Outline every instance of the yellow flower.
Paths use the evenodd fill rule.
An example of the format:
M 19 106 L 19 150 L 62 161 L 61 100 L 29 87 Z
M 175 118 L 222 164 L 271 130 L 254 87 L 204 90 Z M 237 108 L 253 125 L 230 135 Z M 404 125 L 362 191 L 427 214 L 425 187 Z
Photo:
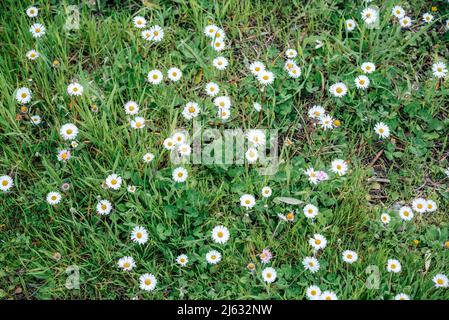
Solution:
M 414 240 L 413 241 L 414 245 L 417 245 L 415 246 L 419 245 L 420 241 L 416 239 Z
M 449 241 L 447 241 L 444 243 L 444 247 L 448 249 L 449 249 Z
M 337 119 L 336 118 L 333 122 L 333 124 L 337 127 L 339 127 L 341 125 L 341 121 Z
M 434 12 L 438 11 L 438 8 L 436 6 L 432 6 L 431 9 L 432 12 Z

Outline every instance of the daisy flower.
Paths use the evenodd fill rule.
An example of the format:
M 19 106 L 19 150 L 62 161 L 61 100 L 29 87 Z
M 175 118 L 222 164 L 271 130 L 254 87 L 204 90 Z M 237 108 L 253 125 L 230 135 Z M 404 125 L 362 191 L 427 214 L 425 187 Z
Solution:
M 261 72 L 265 71 L 265 66 L 262 62 L 258 61 L 256 61 L 251 64 L 250 64 L 249 68 L 251 72 L 254 76 L 258 76 Z
M 320 116 L 319 121 L 319 123 L 322 129 L 325 130 L 332 129 L 334 124 L 334 119 L 329 115 L 327 114 L 323 114 L 325 115 Z
M 54 205 L 58 204 L 61 200 L 61 194 L 57 192 L 49 192 L 47 195 L 46 200 L 50 205 Z
M 323 236 L 320 234 L 313 234 L 315 235 L 311 238 L 310 238 L 308 242 L 310 246 L 311 246 L 316 250 L 324 249 L 326 247 L 327 243 L 327 239 Z
M 243 194 L 240 198 L 240 205 L 245 208 L 248 209 L 252 208 L 255 204 L 255 199 L 253 195 L 247 194 Z
M 26 54 L 26 56 L 28 59 L 33 61 L 40 57 L 39 51 L 38 53 L 37 51 L 33 49 L 33 50 L 28 51 Z
M 31 94 L 30 90 L 26 87 L 22 87 L 18 89 L 16 93 L 16 98 L 17 102 L 24 104 L 25 104 L 31 101 Z
M 435 201 L 431 200 L 427 200 L 427 207 L 426 211 L 428 212 L 432 212 L 436 211 L 438 207 Z
M 402 268 L 402 267 L 399 261 L 395 259 L 389 259 L 387 262 L 387 271 L 390 272 L 397 273 L 401 272 Z
M 260 112 L 262 108 L 261 104 L 257 102 L 254 102 L 253 104 L 253 108 L 258 112 Z
M 384 213 L 382 214 L 380 219 L 382 223 L 387 224 L 391 221 L 391 219 L 390 215 L 386 214 L 388 213 Z
M 406 16 L 405 16 L 399 20 L 399 22 L 402 28 L 409 28 L 412 24 L 412 19 L 410 17 Z
M 153 291 L 155 288 L 157 284 L 157 281 L 154 275 L 149 273 L 145 273 L 139 277 L 140 286 L 140 290 L 141 289 L 145 291 Z
M 214 250 L 210 250 L 206 255 L 206 261 L 210 264 L 216 264 L 220 262 L 221 260 L 221 255 L 218 251 Z
M 258 81 L 263 85 L 268 85 L 273 83 L 275 77 L 273 73 L 269 71 L 263 70 L 265 71 L 261 71 L 257 76 Z
M 39 11 L 37 7 L 31 6 L 33 7 L 29 7 L 26 11 L 27 16 L 31 18 L 36 17 L 38 15 L 38 11 Z
M 441 62 L 437 62 L 432 65 L 432 71 L 434 76 L 438 78 L 444 78 L 447 74 L 448 70 L 445 63 Z
M 359 75 L 355 80 L 355 84 L 357 88 L 357 89 L 361 89 L 364 90 L 368 88 L 370 84 L 370 80 L 367 76 L 363 75 Z
M 191 149 L 190 145 L 183 143 L 185 144 L 181 144 L 178 148 L 178 151 L 181 156 L 188 157 L 191 153 Z
M 178 133 L 175 133 L 172 137 L 175 142 L 175 144 L 179 145 L 184 143 L 186 142 L 186 138 L 185 134 L 181 132 L 176 132 Z
M 211 82 L 207 84 L 206 85 L 205 90 L 207 95 L 214 97 L 215 96 L 219 93 L 220 90 L 218 85 L 216 83 L 212 82 Z
M 122 182 L 122 178 L 116 174 L 111 174 L 106 178 L 105 182 L 108 188 L 115 190 L 118 190 L 121 186 Z
M 148 41 L 152 40 L 153 35 L 152 34 L 149 29 L 148 29 L 141 31 L 141 35 L 143 39 Z
M 403 8 L 401 6 L 397 5 L 392 8 L 392 13 L 396 18 L 400 19 L 404 17 L 405 16 L 405 12 Z
M 246 137 L 249 142 L 255 147 L 257 147 L 265 145 L 266 141 L 265 133 L 261 130 L 257 129 L 251 129 L 246 132 Z
M 82 95 L 83 91 L 83 86 L 76 82 L 69 84 L 67 88 L 67 93 L 71 96 L 78 96 Z
M 163 75 L 162 72 L 156 69 L 152 70 L 148 73 L 148 81 L 152 84 L 157 85 L 161 83 L 163 79 Z
M 437 288 L 439 287 L 444 288 L 445 288 L 449 287 L 449 283 L 448 278 L 446 275 L 442 274 L 438 274 L 434 276 L 432 280 Z
M 410 300 L 410 296 L 406 294 L 402 293 L 397 294 L 394 298 L 394 300 Z
M 216 34 L 219 29 L 220 28 L 215 25 L 207 25 L 204 30 L 204 34 L 208 37 L 210 38 L 214 38 Z
M 149 153 L 144 154 L 144 156 L 142 158 L 145 163 L 150 163 L 154 158 L 155 157 L 154 154 L 147 152 Z
M 300 77 L 301 75 L 301 68 L 297 66 L 294 67 L 288 71 L 288 73 L 291 78 L 295 78 L 295 79 Z
M 31 123 L 35 125 L 39 125 L 42 121 L 41 117 L 38 115 L 34 115 L 30 117 L 30 119 Z
M 127 191 L 131 193 L 135 193 L 137 189 L 136 186 L 132 185 L 128 185 L 130 186 L 127 186 Z
M 265 268 L 262 272 L 262 276 L 264 281 L 268 283 L 271 283 L 275 281 L 277 277 L 277 273 L 275 269 L 271 267 L 267 267 L 269 268 Z
M 345 21 L 346 30 L 348 31 L 352 31 L 356 28 L 357 24 L 353 19 L 349 19 Z
M 308 169 L 303 172 L 308 176 L 308 178 L 309 182 L 313 184 L 317 184 L 319 181 L 317 173 L 314 169 L 315 168 L 308 168 Z
M 213 241 L 220 244 L 224 244 L 225 243 L 229 240 L 230 234 L 229 230 L 225 227 L 220 225 L 215 227 L 214 227 L 212 231 L 212 237 Z
M 140 16 L 137 16 L 133 18 L 133 23 L 135 27 L 140 29 L 145 27 L 147 23 L 146 19 L 144 17 Z
M 311 204 L 307 204 L 303 209 L 304 214 L 307 218 L 311 218 L 312 219 L 316 217 L 318 215 L 319 211 L 317 207 Z
M 245 156 L 245 157 L 249 164 L 250 163 L 254 163 L 258 161 L 259 155 L 257 149 L 253 148 L 250 148 L 246 151 Z
M 182 71 L 179 68 L 173 67 L 169 69 L 167 73 L 167 76 L 171 81 L 176 82 L 181 79 L 182 75 Z
M 294 59 L 297 55 L 298 54 L 296 50 L 292 49 L 287 49 L 285 53 L 285 56 L 289 59 Z
M 70 144 L 73 149 L 77 148 L 79 144 L 78 143 L 77 141 L 72 141 Z
M 69 123 L 62 125 L 59 132 L 61 136 L 64 140 L 74 140 L 76 137 L 78 133 L 78 128 L 73 124 Z
M 342 82 L 339 82 L 332 85 L 331 84 L 330 90 L 329 88 L 331 94 L 335 97 L 342 97 L 346 95 L 348 90 L 347 89 L 346 85 Z
M 286 61 L 284 65 L 284 70 L 288 72 L 289 71 L 293 69 L 293 68 L 297 66 L 295 62 L 294 61 L 294 60 L 289 59 L 287 60 Z
M 136 102 L 132 101 L 127 101 L 124 106 L 125 112 L 126 114 L 131 115 L 136 115 L 138 113 L 139 109 L 139 108 Z
M 427 201 L 423 198 L 417 198 L 412 201 L 412 207 L 415 212 L 421 213 L 425 213 L 427 209 Z
M 266 264 L 271 260 L 273 256 L 271 252 L 267 249 L 263 249 L 261 254 L 259 256 L 261 263 Z
M 355 251 L 349 250 L 344 250 L 342 254 L 342 258 L 344 262 L 351 264 L 357 261 L 358 259 L 358 255 Z
M 183 115 L 185 119 L 190 120 L 198 116 L 200 111 L 198 104 L 194 102 L 188 102 L 184 108 L 182 114 Z
M 228 119 L 231 115 L 230 109 L 228 108 L 220 108 L 218 111 L 218 116 L 222 121 L 223 119 L 223 121 Z
M 321 295 L 321 290 L 318 286 L 314 285 L 312 285 L 308 287 L 306 291 L 306 295 L 309 300 L 319 300 Z
M 70 151 L 65 149 L 61 150 L 59 150 L 57 156 L 58 161 L 66 162 L 70 159 L 71 155 Z
M 305 257 L 302 262 L 303 265 L 305 269 L 306 270 L 310 271 L 311 273 L 315 273 L 320 270 L 320 265 L 317 259 L 313 257 Z
M 404 206 L 400 208 L 398 213 L 399 213 L 400 218 L 405 221 L 409 221 L 412 220 L 414 215 L 411 208 L 406 206 Z
M 133 258 L 129 256 L 124 256 L 118 260 L 118 267 L 124 270 L 125 271 L 131 271 L 136 265 L 136 264 Z
M 99 201 L 96 207 L 97 213 L 101 215 L 108 215 L 112 209 L 112 205 L 108 200 L 104 200 Z
M 323 115 L 325 114 L 325 110 L 322 106 L 318 105 L 314 105 L 313 107 L 309 109 L 308 114 L 309 117 L 313 119 L 318 119 Z
M 12 189 L 14 182 L 13 184 L 13 179 L 9 176 L 8 175 L 4 175 L 0 177 L 0 190 L 4 192 L 7 192 L 11 187 Z
M 364 73 L 368 74 L 373 73 L 376 69 L 376 67 L 374 63 L 370 62 L 365 62 L 361 65 L 361 69 Z
M 149 40 L 156 41 L 154 42 L 158 42 L 162 41 L 162 40 L 164 36 L 164 32 L 162 28 L 158 25 L 155 25 L 149 29 L 151 36 Z
M 179 255 L 176 259 L 176 262 L 181 266 L 183 267 L 187 265 L 188 261 L 188 259 L 187 255 L 183 254 Z
M 34 38 L 38 38 L 42 37 L 45 33 L 46 31 L 45 27 L 41 24 L 40 23 L 36 23 L 32 25 L 29 30 Z
M 321 295 L 320 300 L 338 300 L 338 298 L 337 296 L 334 292 L 330 291 L 324 291 Z
M 337 160 L 332 161 L 331 165 L 331 169 L 332 171 L 340 176 L 345 175 L 348 169 L 348 167 L 346 161 L 339 159 L 335 159 Z
M 231 106 L 231 101 L 229 97 L 227 96 L 221 96 L 214 98 L 213 103 L 219 108 L 224 108 L 229 109 Z
M 130 124 L 131 128 L 136 129 L 141 129 L 145 127 L 145 119 L 142 117 L 138 116 L 131 120 L 130 119 Z
M 366 24 L 371 25 L 378 21 L 378 11 L 373 8 L 365 8 L 361 13 L 362 18 Z
M 217 57 L 213 60 L 213 65 L 216 69 L 221 70 L 225 70 L 228 65 L 228 61 L 225 57 L 221 56 Z
M 388 126 L 382 122 L 380 122 L 376 124 L 374 128 L 375 133 L 381 138 L 388 138 L 390 134 L 390 130 Z
M 225 43 L 223 39 L 219 38 L 218 38 L 211 42 L 211 46 L 213 47 L 215 51 L 220 52 L 224 49 L 225 49 Z
M 432 17 L 434 16 L 428 13 L 425 13 L 423 16 L 423 20 L 425 23 L 429 23 L 432 22 L 434 17 Z
M 148 240 L 148 233 L 146 229 L 144 227 L 140 226 L 136 226 L 132 229 L 131 236 L 131 240 L 139 244 L 145 244 Z
M 164 147 L 168 150 L 173 150 L 175 147 L 175 141 L 170 137 L 168 138 L 166 138 L 163 143 Z
M 177 167 L 179 168 L 174 169 L 172 173 L 172 177 L 174 181 L 178 183 L 182 183 L 186 181 L 188 176 L 188 173 L 186 169 L 182 167 Z
M 261 193 L 263 197 L 267 198 L 271 196 L 272 194 L 272 189 L 268 186 L 266 186 L 262 188 Z

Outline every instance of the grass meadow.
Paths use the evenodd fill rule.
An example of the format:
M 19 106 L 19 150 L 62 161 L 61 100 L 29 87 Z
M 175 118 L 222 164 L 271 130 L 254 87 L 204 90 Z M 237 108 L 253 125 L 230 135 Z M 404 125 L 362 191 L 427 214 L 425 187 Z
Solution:
M 358 1 L 324 0 L 307 1 L 169 0 L 125 1 L 0 1 L 0 172 L 2 187 L 0 194 L 0 299 L 362 299 L 389 300 L 402 297 L 413 299 L 449 299 L 448 279 L 449 273 L 449 158 L 448 1 L 418 0 Z M 171 155 L 179 151 L 167 145 L 178 127 L 191 133 L 195 121 L 207 129 L 277 129 L 278 164 L 273 175 L 262 175 L 259 162 L 246 153 L 244 164 L 195 163 L 188 161 L 194 151 L 192 140 L 181 164 L 172 163 Z M 244 138 L 253 152 L 265 149 L 249 134 Z M 369 88 L 358 88 L 354 81 L 363 74 L 369 78 Z M 400 19 L 391 10 L 399 4 L 412 23 Z M 177 67 L 183 76 L 174 82 L 167 72 Z M 145 39 L 142 33 L 157 25 L 162 29 Z M 368 7 L 378 14 L 375 21 L 361 13 Z M 131 100 L 140 108 L 137 114 L 123 106 Z M 228 63 L 224 71 L 214 65 L 221 56 Z M 149 73 L 159 69 L 164 79 L 159 83 Z M 223 97 L 229 108 L 217 107 L 216 97 Z M 220 87 L 218 96 L 212 97 L 210 82 Z M 139 29 L 135 17 L 145 18 L 146 28 Z M 39 15 L 30 18 L 27 8 L 36 6 Z M 256 73 L 254 62 L 260 62 L 266 73 Z M 306 216 L 308 206 L 319 212 L 311 218 Z M 376 67 L 374 72 L 364 69 L 368 61 Z M 353 30 L 348 30 L 347 19 L 353 19 Z M 207 34 L 210 26 L 221 35 Z M 192 101 L 195 112 L 184 107 Z M 433 17 L 428 23 L 423 16 L 427 13 Z M 216 51 L 217 40 L 225 49 Z M 351 258 L 345 257 L 345 250 L 351 250 Z M 306 256 L 315 264 L 307 266 Z

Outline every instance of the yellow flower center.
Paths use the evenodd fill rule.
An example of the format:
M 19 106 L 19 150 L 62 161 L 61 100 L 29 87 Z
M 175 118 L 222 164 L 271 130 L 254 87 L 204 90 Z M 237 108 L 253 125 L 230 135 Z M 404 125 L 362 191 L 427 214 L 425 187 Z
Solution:
M 315 242 L 315 244 L 319 245 L 320 243 L 321 245 L 321 240 L 320 239 L 316 239 Z
M 151 285 L 151 283 L 152 283 L 150 279 L 145 279 L 144 283 L 146 283 L 144 284 L 148 286 Z
M 269 78 L 267 75 L 264 75 L 263 78 L 266 82 Z
M 246 201 L 245 199 L 245 204 L 249 205 L 250 204 L 250 200 L 248 198 Z
M 191 107 L 190 106 L 188 110 L 190 113 L 194 113 L 195 112 L 195 108 L 192 106 Z
M 336 92 L 339 94 L 340 94 L 344 91 L 343 90 L 341 87 L 337 87 L 339 88 L 336 88 Z
M 221 238 L 224 236 L 223 232 L 219 231 L 217 234 L 218 237 Z
M 129 262 L 125 262 L 123 265 L 124 268 L 129 268 L 130 267 L 130 263 Z
M 420 202 L 418 205 L 417 203 L 417 208 L 420 209 L 424 208 L 423 207 L 423 206 Z
M 158 75 L 156 74 L 154 74 L 153 77 L 154 80 L 158 79 Z
M 51 198 L 51 200 L 55 201 L 57 198 L 54 194 Z
M 68 135 L 72 134 L 73 132 L 73 130 L 71 129 L 67 129 L 66 132 Z
M 136 236 L 138 239 L 142 238 L 142 233 L 140 232 L 139 231 L 136 235 Z
M 8 185 L 8 181 L 7 180 L 3 180 L 2 182 L 2 186 L 7 186 Z
M 271 273 L 267 273 L 266 276 L 269 280 L 272 276 L 272 274 Z
M 102 210 L 106 210 L 107 208 L 108 207 L 104 204 L 102 204 L 101 207 Z
M 26 93 L 22 93 L 21 96 L 22 98 L 26 98 L 27 96 L 27 94 Z
M 437 282 L 440 286 L 441 285 L 444 283 L 443 279 L 439 278 L 438 280 L 437 278 Z
M 41 29 L 40 28 L 36 28 L 35 31 L 37 33 L 41 32 Z

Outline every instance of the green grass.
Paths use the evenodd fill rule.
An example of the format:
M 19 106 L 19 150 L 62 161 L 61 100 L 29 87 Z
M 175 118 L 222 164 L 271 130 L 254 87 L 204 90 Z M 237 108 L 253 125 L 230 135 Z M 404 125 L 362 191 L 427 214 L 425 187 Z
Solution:
M 360 18 L 363 0 L 356 5 L 346 1 L 213 1 L 199 0 L 110 2 L 98 1 L 96 5 L 80 4 L 80 30 L 64 31 L 65 7 L 73 2 L 43 1 L 35 3 L 41 11 L 37 20 L 46 26 L 47 34 L 35 40 L 28 30 L 32 22 L 24 13 L 30 2 L 6 0 L 0 6 L 0 157 L 0 175 L 12 174 L 15 185 L 9 193 L 0 193 L 0 297 L 6 299 L 129 299 L 137 296 L 143 299 L 303 299 L 308 286 L 314 284 L 336 293 L 340 299 L 391 299 L 401 291 L 416 299 L 449 299 L 449 289 L 434 288 L 432 277 L 439 272 L 448 275 L 449 249 L 443 246 L 449 239 L 448 211 L 449 207 L 448 179 L 443 172 L 449 161 L 449 81 L 436 81 L 430 71 L 433 61 L 448 58 L 449 35 L 441 26 L 449 15 L 448 1 L 413 0 L 402 4 L 416 24 L 410 31 L 401 30 L 389 15 L 396 1 L 373 1 L 381 10 L 380 29 L 366 30 Z M 180 113 L 187 100 L 198 101 L 205 109 L 200 122 L 219 128 L 278 128 L 282 163 L 274 176 L 260 176 L 253 166 L 188 165 L 189 177 L 185 184 L 175 184 L 170 177 L 173 167 L 161 143 L 177 127 L 192 128 Z M 227 71 L 218 71 L 211 66 L 216 55 L 202 31 L 211 22 L 225 29 L 231 45 L 222 53 L 230 62 Z M 211 100 L 202 93 L 205 83 L 214 81 L 233 99 L 232 118 L 223 125 L 216 118 Z M 302 171 L 310 165 L 323 170 L 336 158 L 349 160 L 349 174 L 315 186 L 310 185 Z M 414 218 L 413 222 L 403 223 L 393 208 L 421 196 L 436 200 L 439 211 Z M 66 165 L 56 161 L 56 151 L 68 144 L 59 137 L 59 126 L 70 121 L 80 128 L 79 145 Z M 318 256 L 322 269 L 316 274 L 304 271 L 301 260 L 313 253 L 307 241 L 315 232 L 324 234 L 329 244 Z M 330 132 L 313 127 L 307 115 L 308 108 L 318 103 L 343 124 Z M 150 25 L 160 24 L 166 33 L 162 42 L 151 44 L 143 40 L 131 20 L 134 15 L 144 15 Z M 245 65 L 257 59 L 264 62 L 277 76 L 274 84 L 263 93 Z M 175 65 L 183 70 L 183 78 L 179 83 L 150 86 L 145 76 L 152 68 L 165 71 Z M 148 124 L 143 131 L 132 131 L 122 107 L 127 100 L 137 101 Z M 288 46 L 297 49 L 303 74 L 298 80 L 289 79 L 283 69 L 283 53 Z M 364 93 L 354 89 L 353 80 L 359 73 L 360 64 L 372 60 L 379 69 L 370 76 L 373 85 Z M 278 280 L 269 286 L 262 281 L 259 254 L 266 247 L 275 255 L 270 263 L 278 272 Z M 302 215 L 302 206 L 274 202 L 280 196 L 296 198 L 320 207 L 320 217 L 312 224 Z M 135 194 L 128 193 L 125 186 L 113 193 L 100 187 L 107 175 L 114 172 L 139 188 Z M 27 114 L 20 113 L 20 106 L 15 100 L 15 89 L 27 85 L 34 95 Z M 212 228 L 220 223 L 230 228 L 231 240 L 224 245 L 213 244 L 210 235 Z M 149 232 L 149 240 L 143 247 L 132 243 L 128 236 L 134 225 L 144 225 Z M 45 200 L 47 192 L 58 190 L 65 181 L 72 185 L 58 206 L 49 206 Z M 155 292 L 140 291 L 138 277 L 149 271 L 159 279 Z M 74 78 L 84 85 L 85 93 L 72 105 L 65 89 Z M 66 290 L 67 266 L 80 267 L 80 289 Z M 349 94 L 340 100 L 329 96 L 328 87 L 339 80 L 349 85 Z M 378 289 L 367 289 L 367 266 L 378 266 L 381 280 Z M 393 136 L 381 143 L 373 132 L 374 125 L 381 120 L 389 125 Z M 110 200 L 115 208 L 109 216 L 100 216 L 94 211 L 99 197 Z M 239 206 L 239 197 L 246 192 L 256 195 L 257 205 L 248 213 Z M 117 269 L 117 260 L 126 255 L 133 256 L 138 266 L 129 273 Z M 216 266 L 207 265 L 204 256 L 212 247 L 222 253 L 224 259 Z M 424 26 L 417 21 L 434 6 L 438 7 L 435 24 Z M 399 274 L 386 273 L 386 260 L 397 257 L 404 270 Z M 341 252 L 346 249 L 356 250 L 360 259 L 351 266 L 342 261 Z M 276 215 L 294 210 L 298 214 L 295 223 L 282 223 Z M 361 27 L 348 34 L 344 28 L 344 20 L 354 18 Z M 185 252 L 191 260 L 186 268 L 180 268 L 174 259 Z M 267 184 L 274 190 L 272 198 L 261 200 L 260 189 Z M 386 228 L 380 223 L 379 215 L 388 210 L 393 220 Z M 24 54 L 34 48 L 42 55 L 37 61 L 29 61 Z M 157 156 L 153 162 L 145 165 L 140 158 L 149 150 Z M 43 125 L 33 126 L 28 118 L 35 113 L 43 117 Z M 259 116 L 251 103 L 263 100 L 264 112 Z M 257 264 L 253 275 L 245 267 L 250 261 Z M 425 254 L 432 254 L 429 269 L 425 268 Z M 315 50 L 316 40 L 323 41 L 323 47 Z M 99 113 L 90 111 L 93 104 L 98 105 Z M 372 161 L 382 149 L 379 159 Z

